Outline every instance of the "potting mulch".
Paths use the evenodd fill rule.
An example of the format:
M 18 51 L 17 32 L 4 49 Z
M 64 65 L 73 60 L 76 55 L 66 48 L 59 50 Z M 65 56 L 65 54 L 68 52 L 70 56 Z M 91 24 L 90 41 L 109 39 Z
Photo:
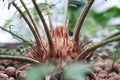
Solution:
M 120 80 L 120 59 L 119 59 L 113 63 L 113 60 L 108 58 L 104 58 L 98 57 L 94 60 L 89 63 L 94 65 L 94 67 L 93 71 L 97 78 L 97 80 Z M 26 71 L 26 69 L 30 68 L 30 64 L 28 63 L 16 61 L 8 60 L 0 60 L 0 80 L 19 80 L 23 79 L 27 76 Z

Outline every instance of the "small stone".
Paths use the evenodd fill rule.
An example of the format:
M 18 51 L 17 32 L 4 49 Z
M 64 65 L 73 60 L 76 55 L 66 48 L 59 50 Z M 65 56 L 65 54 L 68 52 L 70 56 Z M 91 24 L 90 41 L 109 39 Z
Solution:
M 111 72 L 112 68 L 110 67 L 105 67 L 105 69 L 104 70 L 108 72 Z
M 16 72 L 16 68 L 14 67 L 8 67 L 5 69 L 5 73 L 11 77 L 15 76 Z
M 3 78 L 8 78 L 10 76 L 6 75 L 8 74 L 0 73 L 0 77 Z
M 104 64 L 101 60 L 101 62 L 97 62 L 93 65 L 96 67 L 101 67 L 99 68 L 104 69 Z
M 114 69 L 119 72 L 120 72 L 120 59 L 118 59 L 114 64 Z
M 6 67 L 8 64 L 8 60 L 0 60 L 1 64 L 1 65 Z
M 111 72 L 113 73 L 108 74 L 108 77 L 114 77 L 116 74 L 116 72 Z
M 4 73 L 4 71 L 0 71 L 0 73 Z
M 111 59 L 105 59 L 104 64 L 104 70 L 108 71 L 109 73 L 112 69 L 112 63 L 113 63 Z
M 0 71 L 2 71 L 6 68 L 4 66 L 0 66 Z
M 99 67 L 94 67 L 95 72 L 99 72 L 103 69 Z
M 114 77 L 110 77 L 110 78 L 107 79 L 109 80 L 115 80 L 115 78 Z
M 120 76 L 115 72 L 113 72 L 108 75 L 108 80 L 120 80 Z
M 7 80 L 15 80 L 15 78 L 13 77 L 11 77 Z
M 98 74 L 98 75 L 99 78 L 103 78 L 107 77 L 108 73 L 107 71 L 100 71 Z
M 120 76 L 116 76 L 108 78 L 108 80 L 120 80 Z

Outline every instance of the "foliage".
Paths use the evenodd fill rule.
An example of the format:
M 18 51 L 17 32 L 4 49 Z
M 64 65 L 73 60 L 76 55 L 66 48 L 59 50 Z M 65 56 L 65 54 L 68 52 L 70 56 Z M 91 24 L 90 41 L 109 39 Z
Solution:
M 90 66 L 86 64 L 80 63 L 75 63 L 71 64 L 65 67 L 64 71 L 63 72 L 63 80 L 85 80 L 85 74 L 90 73 Z
M 73 27 L 75 26 L 78 16 L 79 18 L 80 13 L 83 8 L 83 7 L 85 4 L 85 2 L 84 2 L 80 0 L 81 1 L 75 0 L 69 0 L 68 6 L 68 10 L 67 14 L 68 16 L 66 17 L 70 20 L 69 27 L 69 31 L 71 35 L 73 32 Z
M 46 75 L 50 75 L 53 71 L 54 67 L 53 66 L 48 64 L 43 64 L 45 65 L 36 65 L 32 66 L 32 68 L 27 71 L 27 76 L 28 74 L 27 78 L 24 79 L 25 80 L 43 80 Z M 23 80 L 23 79 L 22 79 L 22 80 Z
M 116 7 L 112 7 L 107 10 L 103 12 L 101 12 L 99 13 L 92 10 L 89 14 L 91 15 L 89 16 L 93 16 L 92 17 L 96 22 L 98 24 L 102 26 L 100 27 L 104 27 L 103 28 L 107 26 L 109 21 L 111 20 L 109 19 L 120 17 L 120 13 L 119 15 L 120 11 L 120 8 Z
M 23 55 L 26 51 L 30 49 L 32 47 L 29 45 L 21 45 L 16 48 L 16 52 L 20 53 L 19 54 L 19 55 Z
M 4 48 L 0 50 L 1 55 L 2 54 L 9 55 L 21 55 L 19 56 L 23 55 L 24 55 L 24 54 L 27 50 L 31 48 L 31 46 L 29 45 L 20 45 L 19 47 L 18 45 L 16 49 L 10 49 Z
M 114 63 L 114 62 L 120 58 L 120 41 L 119 41 L 116 47 L 116 50 L 113 56 L 113 65 Z
M 3 53 L 9 55 L 15 55 L 15 51 L 14 50 L 10 50 L 5 48 L 5 49 L 0 50 L 0 53 L 3 54 Z
M 96 35 L 97 31 L 98 33 L 98 30 L 102 29 L 102 30 L 106 28 L 106 31 L 114 30 L 117 28 L 115 27 L 110 27 L 113 25 L 109 25 L 109 23 L 111 19 L 120 17 L 120 8 L 116 7 L 112 7 L 110 8 L 105 11 L 101 12 L 97 12 L 94 10 L 93 9 L 89 11 L 88 16 L 87 14 L 87 19 L 86 19 L 84 24 L 83 25 L 86 31 L 87 32 L 91 33 L 89 34 L 93 36 Z M 70 3 L 72 2 L 69 2 L 68 11 L 68 18 L 70 19 L 69 30 L 71 32 L 73 32 L 73 29 L 79 15 L 81 11 L 82 10 L 85 3 L 86 2 L 80 2 L 80 6 L 77 6 L 77 3 L 79 3 L 79 1 L 74 0 L 70 0 L 74 2 Z M 88 33 L 87 35 L 89 35 Z
M 62 77 L 61 75 L 62 80 L 85 80 L 86 74 L 90 73 L 91 71 L 91 66 L 90 66 L 86 64 L 80 63 L 76 62 L 78 63 L 73 63 L 72 65 L 72 63 L 66 66 L 63 70 L 62 75 L 61 73 Z M 52 65 L 48 64 L 43 64 L 39 65 L 35 65 L 31 67 L 33 68 L 28 69 L 27 74 L 28 75 L 27 78 L 23 79 L 26 80 L 43 80 L 44 77 L 47 76 L 45 77 L 49 76 L 53 76 L 52 75 L 57 73 L 54 73 L 54 69 L 55 69 Z M 60 75 L 59 76 L 60 78 Z

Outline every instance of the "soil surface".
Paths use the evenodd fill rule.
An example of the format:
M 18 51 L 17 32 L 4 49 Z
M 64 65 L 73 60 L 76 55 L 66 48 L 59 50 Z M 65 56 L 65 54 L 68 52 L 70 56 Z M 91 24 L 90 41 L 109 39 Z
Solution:
M 94 69 L 93 71 L 96 76 L 98 80 L 120 80 L 120 59 L 118 59 L 114 64 L 112 59 L 98 57 L 98 58 L 91 62 L 89 63 L 92 63 L 94 65 Z M 30 64 L 22 62 L 9 60 L 0 60 L 0 80 L 19 80 L 26 77 L 27 75 L 25 72 L 26 69 L 30 67 Z
M 119 59 L 113 63 L 113 60 L 111 59 L 98 57 L 93 63 L 94 65 L 94 72 L 96 76 L 98 79 L 99 80 L 120 80 L 120 59 Z
M 9 60 L 0 60 L 0 80 L 19 80 L 25 77 L 26 77 L 25 70 L 25 69 L 29 68 L 30 64 L 22 62 Z

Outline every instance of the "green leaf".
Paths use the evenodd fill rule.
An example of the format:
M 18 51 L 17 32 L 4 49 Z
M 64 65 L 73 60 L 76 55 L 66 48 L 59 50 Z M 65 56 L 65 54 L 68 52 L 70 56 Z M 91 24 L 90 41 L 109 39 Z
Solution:
M 74 26 L 75 26 L 77 20 L 83 7 L 85 4 L 85 2 L 76 0 L 69 0 L 68 9 L 68 13 L 67 11 L 68 15 L 67 17 L 70 21 L 69 27 L 69 31 L 72 31 Z
M 115 53 L 113 57 L 113 60 L 114 62 L 120 58 L 120 40 L 119 42 L 116 49 Z
M 91 15 L 95 20 L 98 24 L 104 27 L 106 27 L 110 19 L 117 17 L 120 17 L 120 8 L 114 7 L 111 8 L 103 12 L 99 13 L 98 13 L 94 11 L 90 11 L 89 15 L 90 13 Z
M 86 30 L 90 32 L 89 33 L 92 35 L 96 35 L 95 34 L 99 28 L 98 24 L 96 24 L 95 20 L 91 17 L 88 15 L 89 17 L 88 16 L 86 21 L 85 19 L 85 23 L 83 25 Z M 96 26 L 97 26 L 97 27 L 96 28 Z
M 86 64 L 80 63 L 75 63 L 73 64 L 68 65 L 70 66 L 65 67 L 65 69 L 63 73 L 63 80 L 85 80 L 85 74 L 90 72 L 90 66 Z
M 6 22 L 8 23 L 12 23 L 13 21 L 13 19 L 7 19 Z
M 24 80 L 43 80 L 43 78 L 47 75 L 51 74 L 53 71 L 53 66 L 49 65 L 50 64 L 45 64 L 43 65 L 36 65 L 32 66 L 32 68 L 28 70 L 27 75 L 28 75 L 26 79 Z
M 16 51 L 21 55 L 23 55 L 23 53 L 27 50 L 31 48 L 31 46 L 27 45 L 21 45 L 17 47 Z

